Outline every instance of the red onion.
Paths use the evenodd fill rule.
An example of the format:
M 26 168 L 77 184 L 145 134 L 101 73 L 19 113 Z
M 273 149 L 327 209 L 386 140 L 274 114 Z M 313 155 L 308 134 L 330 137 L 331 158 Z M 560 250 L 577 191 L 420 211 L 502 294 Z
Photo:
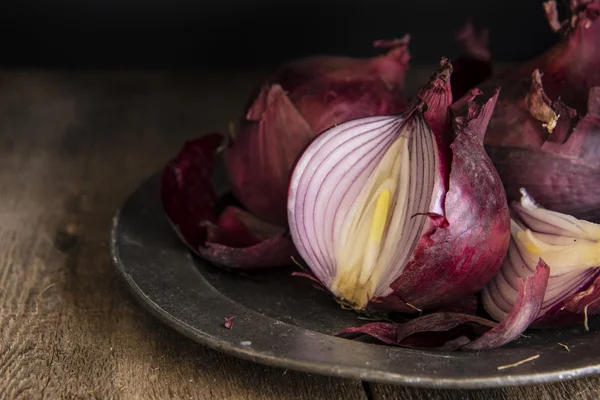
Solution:
M 234 194 L 248 209 L 264 220 L 284 226 L 286 222 L 286 203 L 289 174 L 298 155 L 315 136 L 326 129 L 349 120 L 364 117 L 389 114 L 401 111 L 406 105 L 404 94 L 404 78 L 408 68 L 409 54 L 407 49 L 409 40 L 407 35 L 404 39 L 374 42 L 377 48 L 392 48 L 387 54 L 370 59 L 362 59 L 332 56 L 319 56 L 296 60 L 282 66 L 265 81 L 258 95 L 247 111 L 246 120 L 241 130 L 235 137 L 232 144 L 224 153 L 225 163 Z
M 589 89 L 595 86 L 600 86 L 600 31 L 600 23 L 596 22 L 600 14 L 600 0 L 569 0 L 566 5 L 566 13 L 560 21 L 555 1 L 551 0 L 544 3 L 544 10 L 551 28 L 556 32 L 561 32 L 562 38 L 559 43 L 540 56 L 530 61 L 504 73 L 498 77 L 507 82 L 529 78 L 534 70 L 538 69 L 543 74 L 545 91 L 550 98 L 554 99 L 561 97 L 564 102 L 574 108 L 581 114 L 585 114 Z
M 341 301 L 358 310 L 378 306 L 405 311 L 432 308 L 451 303 L 482 288 L 500 267 L 509 243 L 509 217 L 505 194 L 498 176 L 483 148 L 481 142 L 498 94 L 481 103 L 475 98 L 481 93 L 475 90 L 451 106 L 450 63 L 443 59 L 441 69 L 420 92 L 412 105 L 400 115 L 356 119 L 327 130 L 310 144 L 299 160 L 292 174 L 288 202 L 288 218 L 292 237 L 297 249 L 318 280 Z
M 509 312 L 504 315 L 501 323 L 495 323 L 487 319 L 470 314 L 446 312 L 440 312 L 424 315 L 404 323 L 390 323 L 376 322 L 353 328 L 348 328 L 338 333 L 339 337 L 356 338 L 366 335 L 371 336 L 386 344 L 405 347 L 422 348 L 431 348 L 448 351 L 455 350 L 480 350 L 497 348 L 519 338 L 537 316 L 542 306 L 542 301 L 547 288 L 549 269 L 541 259 L 530 277 L 517 279 L 516 298 Z
M 550 209 L 592 221 L 600 221 L 600 187 L 596 184 L 600 176 L 600 67 L 600 23 L 597 19 L 600 14 L 600 0 L 583 1 L 573 0 L 570 4 L 570 17 L 563 24 L 559 23 L 554 2 L 547 2 L 545 7 L 552 26 L 564 34 L 560 43 L 538 58 L 506 73 L 502 78 L 488 83 L 490 87 L 502 86 L 502 93 L 490 122 L 485 139 L 485 147 L 501 177 L 510 201 L 518 200 L 520 187 L 526 187 L 533 197 Z
M 243 210 L 230 205 L 219 214 L 217 194 L 213 186 L 213 176 L 215 165 L 215 152 L 223 139 L 221 135 L 211 134 L 187 143 L 175 158 L 169 162 L 162 175 L 161 188 L 161 200 L 167 217 L 183 241 L 197 254 L 215 264 L 231 268 L 247 269 L 264 268 L 289 264 L 291 256 L 296 254 L 291 240 L 282 228 L 269 225 Z
M 583 313 L 591 315 L 600 311 L 600 289 L 600 225 L 577 219 L 571 216 L 549 210 L 541 207 L 523 188 L 521 201 L 511 204 L 516 216 L 511 222 L 511 241 L 508 254 L 499 273 L 487 284 L 482 293 L 482 301 L 485 308 L 494 319 L 501 320 L 513 306 L 517 295 L 517 280 L 532 275 L 539 259 L 543 259 L 550 268 L 547 290 L 542 296 L 543 300 L 542 306 L 532 326 L 543 327 L 555 327 L 583 320 Z

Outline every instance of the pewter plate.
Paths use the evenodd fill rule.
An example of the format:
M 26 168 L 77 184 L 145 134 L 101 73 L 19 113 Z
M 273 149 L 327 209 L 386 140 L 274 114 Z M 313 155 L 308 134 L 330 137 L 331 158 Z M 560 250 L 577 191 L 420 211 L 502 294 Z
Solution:
M 528 336 L 499 349 L 482 352 L 446 352 L 413 350 L 347 340 L 333 336 L 339 329 L 364 323 L 353 312 L 342 310 L 327 293 L 315 289 L 307 279 L 290 277 L 291 269 L 242 274 L 219 269 L 193 255 L 179 240 L 163 214 L 158 196 L 159 178 L 154 176 L 142 184 L 127 200 L 114 218 L 111 242 L 112 255 L 117 268 L 139 301 L 159 319 L 182 334 L 202 344 L 234 356 L 268 365 L 313 373 L 371 381 L 440 388 L 485 388 L 548 382 L 570 379 L 600 372 L 600 320 L 591 319 L 589 333 L 584 330 L 583 325 L 564 330 L 527 332 Z M 498 366 L 514 363 L 534 355 L 539 355 L 538 359 L 513 368 L 498 370 Z M 224 319 L 236 316 L 234 328 L 229 330 L 224 327 Z M 569 351 L 557 343 L 567 344 Z

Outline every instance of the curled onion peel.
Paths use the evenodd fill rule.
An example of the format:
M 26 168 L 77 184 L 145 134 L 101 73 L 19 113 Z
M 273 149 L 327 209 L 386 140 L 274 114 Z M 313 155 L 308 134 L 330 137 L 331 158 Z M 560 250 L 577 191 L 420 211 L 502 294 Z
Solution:
M 250 211 L 265 220 L 282 226 L 286 225 L 286 206 L 289 175 L 296 158 L 312 139 L 324 130 L 352 119 L 397 113 L 405 108 L 404 81 L 410 57 L 408 52 L 409 36 L 400 39 L 374 42 L 375 47 L 390 49 L 387 54 L 369 59 L 332 56 L 317 56 L 296 60 L 280 66 L 265 82 L 248 109 L 241 129 L 224 153 L 224 161 L 234 194 Z
M 515 302 L 510 310 L 499 323 L 474 315 L 452 312 L 438 312 L 424 315 L 404 323 L 387 323 L 377 322 L 343 330 L 337 335 L 348 338 L 356 338 L 366 335 L 371 336 L 386 344 L 405 347 L 432 348 L 449 351 L 454 350 L 484 350 L 500 347 L 518 338 L 527 329 L 537 316 L 542 306 L 542 301 L 547 288 L 550 271 L 547 265 L 540 259 L 533 273 L 529 277 L 517 279 L 517 293 Z
M 290 257 L 296 255 L 292 241 L 284 229 L 264 222 L 246 211 L 232 205 L 226 206 L 222 212 L 217 211 L 219 199 L 213 185 L 213 175 L 215 167 L 215 153 L 223 139 L 222 135 L 210 134 L 198 139 L 186 142 L 178 154 L 169 162 L 162 175 L 160 193 L 163 207 L 168 218 L 177 233 L 186 245 L 197 254 L 215 264 L 230 268 L 245 269 L 267 268 L 290 264 Z
M 341 301 L 359 310 L 381 304 L 386 308 L 409 312 L 448 304 L 477 291 L 495 274 L 501 264 L 509 242 L 509 215 L 504 192 L 496 172 L 482 147 L 482 138 L 499 92 L 481 103 L 475 101 L 480 92 L 473 91 L 451 106 L 450 63 L 443 59 L 440 70 L 420 92 L 411 106 L 400 115 L 356 119 L 327 130 L 310 144 L 298 161 L 291 178 L 288 201 L 288 218 L 291 234 L 297 249 L 318 280 Z
M 579 219 L 543 208 L 522 188 L 522 196 L 520 201 L 513 204 L 514 217 L 511 221 L 511 241 L 508 254 L 499 273 L 486 285 L 482 292 L 482 303 L 490 315 L 497 320 L 503 319 L 512 307 L 517 296 L 517 281 L 533 274 L 538 259 L 543 259 L 550 268 L 547 289 L 544 294 L 542 306 L 532 326 L 536 327 L 555 327 L 582 320 L 585 306 L 593 306 L 600 297 L 600 225 Z M 600 303 L 585 312 L 590 315 L 600 311 Z

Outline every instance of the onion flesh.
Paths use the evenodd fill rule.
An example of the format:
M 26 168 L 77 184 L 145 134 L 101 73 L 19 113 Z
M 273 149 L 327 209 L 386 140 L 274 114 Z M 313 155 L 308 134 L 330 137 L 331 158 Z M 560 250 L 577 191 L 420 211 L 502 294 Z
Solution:
M 600 298 L 597 294 L 590 296 L 598 284 L 596 281 L 600 275 L 600 225 L 542 208 L 523 188 L 521 201 L 512 205 L 515 215 L 511 223 L 511 242 L 508 253 L 501 270 L 482 291 L 482 301 L 485 308 L 494 319 L 499 320 L 504 318 L 515 302 L 517 293 L 516 280 L 532 275 L 538 259 L 543 259 L 550 268 L 550 275 L 542 306 L 533 326 L 557 327 L 570 323 L 576 319 L 581 320 L 581 315 L 577 318 L 575 314 L 581 314 L 582 297 L 586 297 L 585 301 L 588 306 Z M 598 310 L 589 310 L 590 315 Z
M 401 39 L 375 42 L 375 47 L 390 49 L 387 54 L 369 59 L 363 59 L 335 56 L 318 56 L 295 60 L 281 66 L 267 78 L 256 96 L 251 102 L 241 128 L 224 152 L 224 161 L 233 192 L 245 207 L 263 220 L 286 227 L 286 202 L 290 171 L 298 156 L 311 140 L 324 130 L 352 119 L 397 113 L 405 108 L 404 81 L 410 57 L 408 50 L 409 36 Z
M 475 99 L 480 92 L 470 93 L 451 107 L 450 64 L 444 59 L 441 69 L 421 91 L 412 106 L 400 115 L 357 119 L 327 130 L 310 144 L 296 164 L 290 183 L 288 202 L 288 217 L 291 234 L 297 249 L 317 279 L 341 301 L 358 310 L 379 305 L 404 311 L 447 305 L 479 290 L 494 274 L 500 266 L 509 241 L 509 216 L 502 184 L 480 144 L 498 93 L 480 104 Z
M 522 332 L 526 330 L 538 315 L 542 305 L 542 300 L 547 287 L 549 272 L 548 267 L 541 259 L 532 275 L 518 280 L 516 301 L 500 323 L 496 323 L 487 319 L 473 315 L 461 313 L 437 312 L 430 314 L 424 315 L 404 323 L 389 323 L 377 322 L 343 330 L 337 335 L 348 338 L 356 338 L 366 335 L 371 336 L 386 344 L 404 347 L 425 348 L 449 351 L 454 350 L 485 350 L 500 347 L 520 337 Z

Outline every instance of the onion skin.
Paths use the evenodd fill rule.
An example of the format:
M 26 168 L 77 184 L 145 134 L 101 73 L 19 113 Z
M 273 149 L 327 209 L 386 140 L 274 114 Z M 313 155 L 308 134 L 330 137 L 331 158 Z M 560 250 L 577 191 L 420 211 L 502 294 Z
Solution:
M 585 114 L 589 89 L 600 85 L 600 27 L 598 20 L 600 16 L 600 0 L 572 0 L 568 6 L 567 15 L 561 17 L 556 10 L 556 1 L 547 1 L 544 5 L 544 9 L 551 28 L 562 35 L 560 42 L 538 57 L 528 62 L 499 75 L 498 80 L 509 82 L 529 78 L 534 70 L 538 69 L 543 75 L 545 91 L 550 98 L 555 99 L 559 97 L 567 104 L 574 108 L 581 114 Z
M 436 221 L 433 216 L 431 230 L 421 239 L 412 259 L 405 267 L 403 272 L 392 285 L 393 295 L 406 303 L 421 309 L 433 309 L 459 300 L 465 295 L 475 293 L 485 285 L 501 266 L 509 241 L 509 213 L 505 194 L 498 175 L 482 146 L 483 135 L 498 96 L 498 91 L 482 105 L 474 101 L 476 91 L 468 94 L 451 108 L 453 125 L 449 130 L 455 138 L 449 147 L 452 155 L 449 177 L 449 189 L 445 197 L 444 214 Z M 445 86 L 449 92 L 449 81 Z
M 531 324 L 536 318 L 542 306 L 544 293 L 546 292 L 550 270 L 548 266 L 540 259 L 534 273 L 531 277 L 518 280 L 518 293 L 516 302 L 508 315 L 498 325 L 487 332 L 481 337 L 463 347 L 465 350 L 482 350 L 496 348 L 508 343 L 513 340 L 518 338 Z
M 555 329 L 583 323 L 585 318 L 585 313 L 589 316 L 600 314 L 600 276 L 598 276 L 587 289 L 575 295 L 563 303 L 557 306 L 543 315 L 538 317 L 530 327 L 537 329 Z
M 459 350 L 472 350 L 476 351 L 497 348 L 519 338 L 535 319 L 540 311 L 550 272 L 548 267 L 541 259 L 533 274 L 526 278 L 519 278 L 518 283 L 518 292 L 517 299 L 509 314 L 499 323 L 473 315 L 451 312 L 440 312 L 424 315 L 404 323 L 388 323 L 376 322 L 353 328 L 348 328 L 338 333 L 338 337 L 355 338 L 367 335 L 371 336 L 386 344 L 404 347 L 436 349 L 448 351 Z
M 201 138 L 187 142 L 177 156 L 171 160 L 163 172 L 160 190 L 162 204 L 166 214 L 173 227 L 184 243 L 199 256 L 213 263 L 224 267 L 236 269 L 253 269 L 273 267 L 290 264 L 290 258 L 296 254 L 292 241 L 282 228 L 271 226 L 245 211 L 229 205 L 219 216 L 216 209 L 218 199 L 212 182 L 215 163 L 215 152 L 223 139 L 222 135 L 210 134 Z
M 346 57 L 322 56 L 299 59 L 283 65 L 265 80 L 256 98 L 251 102 L 241 129 L 224 153 L 225 164 L 233 192 L 245 207 L 262 219 L 286 227 L 286 205 L 289 174 L 297 157 L 313 138 L 326 129 L 346 121 L 363 117 L 392 114 L 399 112 L 406 107 L 404 92 L 404 81 L 410 57 L 407 49 L 409 40 L 407 35 L 404 39 L 375 42 L 375 47 L 391 49 L 387 54 L 370 59 L 359 59 Z
M 457 302 L 481 289 L 494 275 L 502 264 L 509 242 L 509 212 L 502 183 L 482 145 L 484 133 L 499 92 L 484 100 L 477 98 L 481 93 L 475 89 L 453 105 L 450 85 L 451 65 L 444 59 L 439 70 L 419 93 L 411 106 L 400 116 L 377 119 L 358 119 L 325 132 L 310 145 L 297 163 L 291 180 L 288 203 L 288 216 L 292 237 L 300 253 L 322 285 L 344 300 L 344 295 L 336 291 L 335 283 L 349 281 L 347 276 L 337 274 L 335 239 L 331 236 L 335 229 L 335 219 L 316 219 L 326 207 L 332 218 L 337 214 L 336 207 L 342 204 L 339 214 L 345 216 L 350 202 L 343 197 L 356 182 L 369 182 L 363 175 L 352 175 L 351 180 L 342 173 L 350 169 L 335 159 L 344 159 L 343 151 L 350 151 L 354 157 L 367 147 L 366 154 L 375 154 L 373 142 L 394 142 L 394 136 L 411 124 L 417 124 L 435 140 L 437 146 L 427 148 L 437 152 L 432 193 L 427 195 L 427 212 L 415 214 L 424 220 L 424 227 L 418 231 L 413 242 L 417 244 L 400 264 L 392 264 L 399 276 L 385 276 L 375 283 L 385 281 L 384 286 L 377 286 L 365 295 L 368 301 L 355 301 L 351 306 L 361 310 L 366 303 L 367 308 L 409 312 L 439 308 Z M 381 123 L 397 126 L 382 136 L 375 127 L 366 135 L 360 127 Z M 376 159 L 362 155 L 359 160 L 375 165 Z M 369 141 L 370 134 L 379 139 Z
M 532 196 L 549 209 L 590 221 L 600 221 L 600 187 L 596 184 L 600 178 L 600 77 L 600 23 L 600 0 L 593 0 L 585 4 L 576 0 L 571 6 L 581 7 L 580 11 L 572 11 L 573 16 L 566 25 L 561 25 L 553 11 L 552 1 L 545 4 L 552 25 L 563 32 L 564 37 L 558 44 L 541 56 L 481 86 L 482 88 L 499 86 L 503 88 L 485 138 L 485 147 L 503 181 L 509 201 L 518 201 L 520 188 L 525 187 Z
M 285 196 L 282 200 L 282 193 L 287 193 L 288 177 L 290 169 L 298 154 L 315 135 L 308 123 L 296 109 L 279 85 L 273 85 L 267 96 L 267 105 L 261 121 L 249 125 L 238 134 L 230 147 L 226 149 L 223 155 L 228 176 L 235 196 L 249 209 L 265 220 L 282 226 L 286 224 L 285 215 L 281 215 L 281 207 L 285 205 Z
M 518 200 L 520 187 L 527 187 L 532 196 L 544 204 L 550 209 L 590 221 L 600 221 L 600 188 L 597 184 L 600 178 L 600 113 L 599 109 L 600 95 L 600 88 L 595 88 L 590 91 L 589 112 L 577 125 L 564 143 L 555 143 L 549 140 L 540 123 L 529 115 L 515 112 L 515 108 L 500 107 L 500 112 L 491 120 L 486 139 L 486 148 L 503 181 L 509 200 Z M 511 135 L 502 134 L 511 131 Z
M 349 339 L 355 339 L 366 335 L 370 336 L 387 345 L 411 348 L 422 348 L 446 351 L 455 351 L 472 341 L 466 335 L 473 336 L 472 329 L 463 329 L 476 327 L 485 332 L 499 324 L 480 317 L 456 313 L 437 312 L 416 318 L 404 323 L 390 323 L 376 322 L 353 328 L 347 328 L 336 335 Z

